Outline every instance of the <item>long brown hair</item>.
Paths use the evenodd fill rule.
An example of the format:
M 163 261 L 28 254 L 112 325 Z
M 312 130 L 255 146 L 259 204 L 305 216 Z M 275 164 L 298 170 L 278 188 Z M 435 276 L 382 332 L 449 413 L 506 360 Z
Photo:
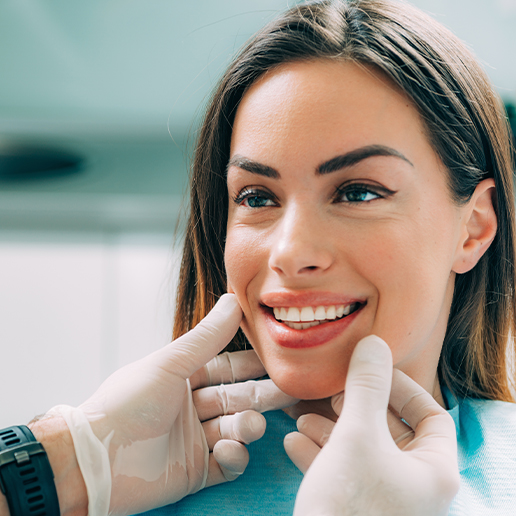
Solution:
M 424 122 L 430 142 L 447 169 L 451 197 L 458 205 L 467 202 L 479 182 L 486 177 L 494 178 L 496 185 L 497 234 L 492 244 L 474 269 L 457 277 L 454 296 L 438 370 L 441 382 L 457 396 L 504 400 L 512 400 L 507 374 L 506 353 L 513 342 L 515 325 L 514 218 L 513 167 L 508 127 L 502 104 L 483 70 L 465 46 L 450 32 L 430 17 L 408 4 L 384 0 L 327 0 L 307 3 L 290 9 L 258 33 L 234 60 L 220 82 L 209 104 L 199 136 L 192 168 L 190 210 L 180 274 L 174 328 L 174 339 L 196 325 L 226 290 L 224 255 L 228 202 L 226 175 L 233 119 L 242 96 L 258 77 L 280 64 L 296 60 L 321 59 L 345 60 L 375 66 L 388 76 L 412 99 Z M 245 338 L 240 331 L 227 349 L 233 350 L 245 347 Z

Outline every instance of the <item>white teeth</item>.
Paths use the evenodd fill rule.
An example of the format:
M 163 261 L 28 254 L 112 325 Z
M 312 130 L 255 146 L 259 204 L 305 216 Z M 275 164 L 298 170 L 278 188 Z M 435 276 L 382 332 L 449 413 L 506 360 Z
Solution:
M 315 311 L 315 320 L 325 320 L 326 318 L 326 311 L 324 307 L 325 306 L 318 306 Z
M 289 306 L 286 320 L 294 322 L 298 322 L 301 320 L 300 317 L 300 312 L 298 308 L 296 307 L 290 307 Z
M 314 321 L 314 311 L 312 307 L 303 307 L 301 310 L 300 316 L 300 320 L 303 321 Z
M 333 320 L 349 315 L 351 311 L 357 309 L 357 304 L 353 303 L 349 305 L 331 305 L 326 307 L 322 306 L 312 307 L 274 307 L 273 311 L 276 319 L 288 323 L 288 326 L 297 329 L 305 329 L 317 325 L 320 321 Z

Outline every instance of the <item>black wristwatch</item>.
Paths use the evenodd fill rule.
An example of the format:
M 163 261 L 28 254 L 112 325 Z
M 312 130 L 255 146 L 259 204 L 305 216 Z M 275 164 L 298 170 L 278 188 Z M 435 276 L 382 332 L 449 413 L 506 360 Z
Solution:
M 6 496 L 11 516 L 60 516 L 59 506 L 53 473 L 46 453 L 41 443 L 38 442 L 27 426 L 13 426 L 0 430 L 0 488 L 2 492 Z

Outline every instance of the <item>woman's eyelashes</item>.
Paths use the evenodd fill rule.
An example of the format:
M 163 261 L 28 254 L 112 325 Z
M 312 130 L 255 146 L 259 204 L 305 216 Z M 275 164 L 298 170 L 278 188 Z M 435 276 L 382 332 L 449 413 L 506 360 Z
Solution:
M 263 207 L 276 206 L 277 204 L 272 194 L 263 190 L 255 188 L 246 187 L 237 194 L 233 199 L 235 204 L 244 206 L 250 208 L 259 208 Z
M 347 183 L 339 186 L 336 190 L 334 201 L 336 203 L 361 204 L 367 203 L 379 199 L 383 199 L 392 196 L 395 192 L 387 189 L 379 185 L 373 185 L 362 183 Z
M 378 199 L 385 199 L 397 193 L 379 185 L 373 185 L 365 183 L 346 183 L 346 184 L 338 186 L 332 200 L 333 203 L 344 203 L 352 205 L 365 204 Z M 236 205 L 248 208 L 257 208 L 274 207 L 279 205 L 278 199 L 269 191 L 255 187 L 245 187 L 232 198 Z

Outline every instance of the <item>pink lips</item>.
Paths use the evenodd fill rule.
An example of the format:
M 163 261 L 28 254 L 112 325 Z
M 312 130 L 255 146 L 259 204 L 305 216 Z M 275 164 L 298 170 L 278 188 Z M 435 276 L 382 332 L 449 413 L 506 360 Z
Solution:
M 282 347 L 291 348 L 310 348 L 322 345 L 333 339 L 346 330 L 361 312 L 365 305 L 365 300 L 343 296 L 332 293 L 316 293 L 311 292 L 301 293 L 276 292 L 266 294 L 261 297 L 261 301 L 264 305 L 262 311 L 267 329 L 272 339 Z M 309 306 L 347 305 L 357 302 L 361 304 L 360 308 L 351 314 L 340 319 L 325 323 L 303 330 L 295 330 L 277 320 L 273 314 L 271 308 L 276 307 L 285 307 L 294 306 L 298 307 Z

